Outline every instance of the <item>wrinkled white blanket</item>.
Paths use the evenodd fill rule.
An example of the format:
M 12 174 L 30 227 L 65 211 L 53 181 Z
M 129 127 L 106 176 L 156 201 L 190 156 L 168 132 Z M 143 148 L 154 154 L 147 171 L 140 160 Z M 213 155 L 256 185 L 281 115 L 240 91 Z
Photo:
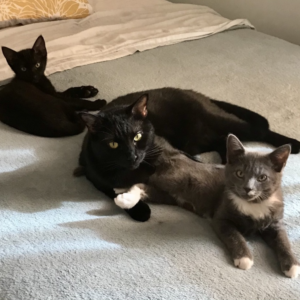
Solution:
M 24 26 L 9 28 L 0 31 L 0 46 L 6 46 L 18 50 L 31 47 L 38 36 L 42 34 L 46 40 L 48 52 L 48 60 L 47 75 L 53 73 L 92 63 L 110 60 L 132 54 L 137 51 L 142 51 L 156 47 L 204 37 L 238 26 L 252 26 L 246 19 L 230 20 L 222 17 L 210 8 L 202 6 L 185 4 L 174 4 L 164 0 L 111 0 L 95 1 L 90 1 L 96 11 L 90 16 L 81 20 L 71 20 L 37 23 Z M 11 78 L 13 74 L 1 53 L 0 58 L 0 82 Z

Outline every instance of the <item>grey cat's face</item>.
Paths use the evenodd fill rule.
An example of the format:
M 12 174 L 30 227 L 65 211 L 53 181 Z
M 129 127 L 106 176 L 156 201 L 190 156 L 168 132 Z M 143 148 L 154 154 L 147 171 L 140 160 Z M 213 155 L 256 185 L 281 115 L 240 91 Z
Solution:
M 262 154 L 255 152 L 247 152 L 239 140 L 233 135 L 229 135 L 227 142 L 227 153 L 226 178 L 226 183 L 229 190 L 235 195 L 247 201 L 262 201 L 268 199 L 278 187 L 280 185 L 281 181 L 282 170 L 286 163 L 290 152 L 290 145 L 285 145 L 280 147 L 268 154 Z

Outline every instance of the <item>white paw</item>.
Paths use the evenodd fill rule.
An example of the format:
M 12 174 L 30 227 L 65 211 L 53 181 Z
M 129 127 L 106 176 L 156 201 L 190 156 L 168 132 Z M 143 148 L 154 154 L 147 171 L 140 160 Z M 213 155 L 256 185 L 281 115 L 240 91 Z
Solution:
M 297 278 L 300 272 L 300 267 L 298 265 L 294 265 L 289 269 L 291 270 L 285 271 L 284 272 L 284 273 L 286 276 L 294 279 Z
M 247 257 L 243 257 L 239 259 L 234 259 L 234 265 L 239 268 L 245 270 L 246 270 L 250 269 L 253 265 L 253 260 Z
M 136 186 L 133 186 L 127 193 L 119 194 L 114 200 L 117 206 L 118 206 L 124 209 L 129 209 L 135 206 L 144 195 L 145 197 L 145 193 L 143 190 Z

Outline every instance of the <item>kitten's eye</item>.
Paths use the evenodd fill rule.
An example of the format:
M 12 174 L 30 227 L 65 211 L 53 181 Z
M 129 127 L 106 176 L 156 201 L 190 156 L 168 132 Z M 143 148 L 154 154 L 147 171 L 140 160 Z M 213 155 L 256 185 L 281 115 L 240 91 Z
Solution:
M 140 140 L 141 140 L 142 136 L 142 134 L 140 133 L 136 133 L 138 134 L 134 137 L 134 141 L 136 142 Z
M 267 177 L 266 175 L 261 175 L 258 177 L 258 181 L 261 182 L 266 181 Z
M 36 63 L 35 67 L 38 68 L 40 67 L 40 63 Z
M 109 145 L 112 149 L 114 149 L 118 148 L 118 143 L 116 142 L 110 142 Z
M 25 67 L 21 67 L 21 71 L 25 72 L 27 69 Z
M 237 171 L 236 172 L 236 176 L 239 178 L 243 178 L 244 174 L 243 171 L 239 170 Z

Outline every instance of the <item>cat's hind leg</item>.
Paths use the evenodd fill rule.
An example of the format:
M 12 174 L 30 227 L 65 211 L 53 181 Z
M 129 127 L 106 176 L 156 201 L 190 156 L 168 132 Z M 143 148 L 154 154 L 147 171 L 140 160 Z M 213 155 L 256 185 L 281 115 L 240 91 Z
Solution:
M 63 96 L 74 98 L 90 98 L 96 96 L 98 93 L 98 89 L 92 86 L 83 86 L 79 87 L 74 87 L 70 88 L 63 92 L 62 93 Z
M 282 272 L 288 277 L 293 278 L 297 278 L 300 272 L 300 268 L 299 263 L 296 258 L 292 252 L 291 247 L 286 231 L 281 223 L 277 223 L 271 225 L 266 229 L 261 232 L 262 237 L 271 248 L 274 249 L 279 261 L 281 268 Z

